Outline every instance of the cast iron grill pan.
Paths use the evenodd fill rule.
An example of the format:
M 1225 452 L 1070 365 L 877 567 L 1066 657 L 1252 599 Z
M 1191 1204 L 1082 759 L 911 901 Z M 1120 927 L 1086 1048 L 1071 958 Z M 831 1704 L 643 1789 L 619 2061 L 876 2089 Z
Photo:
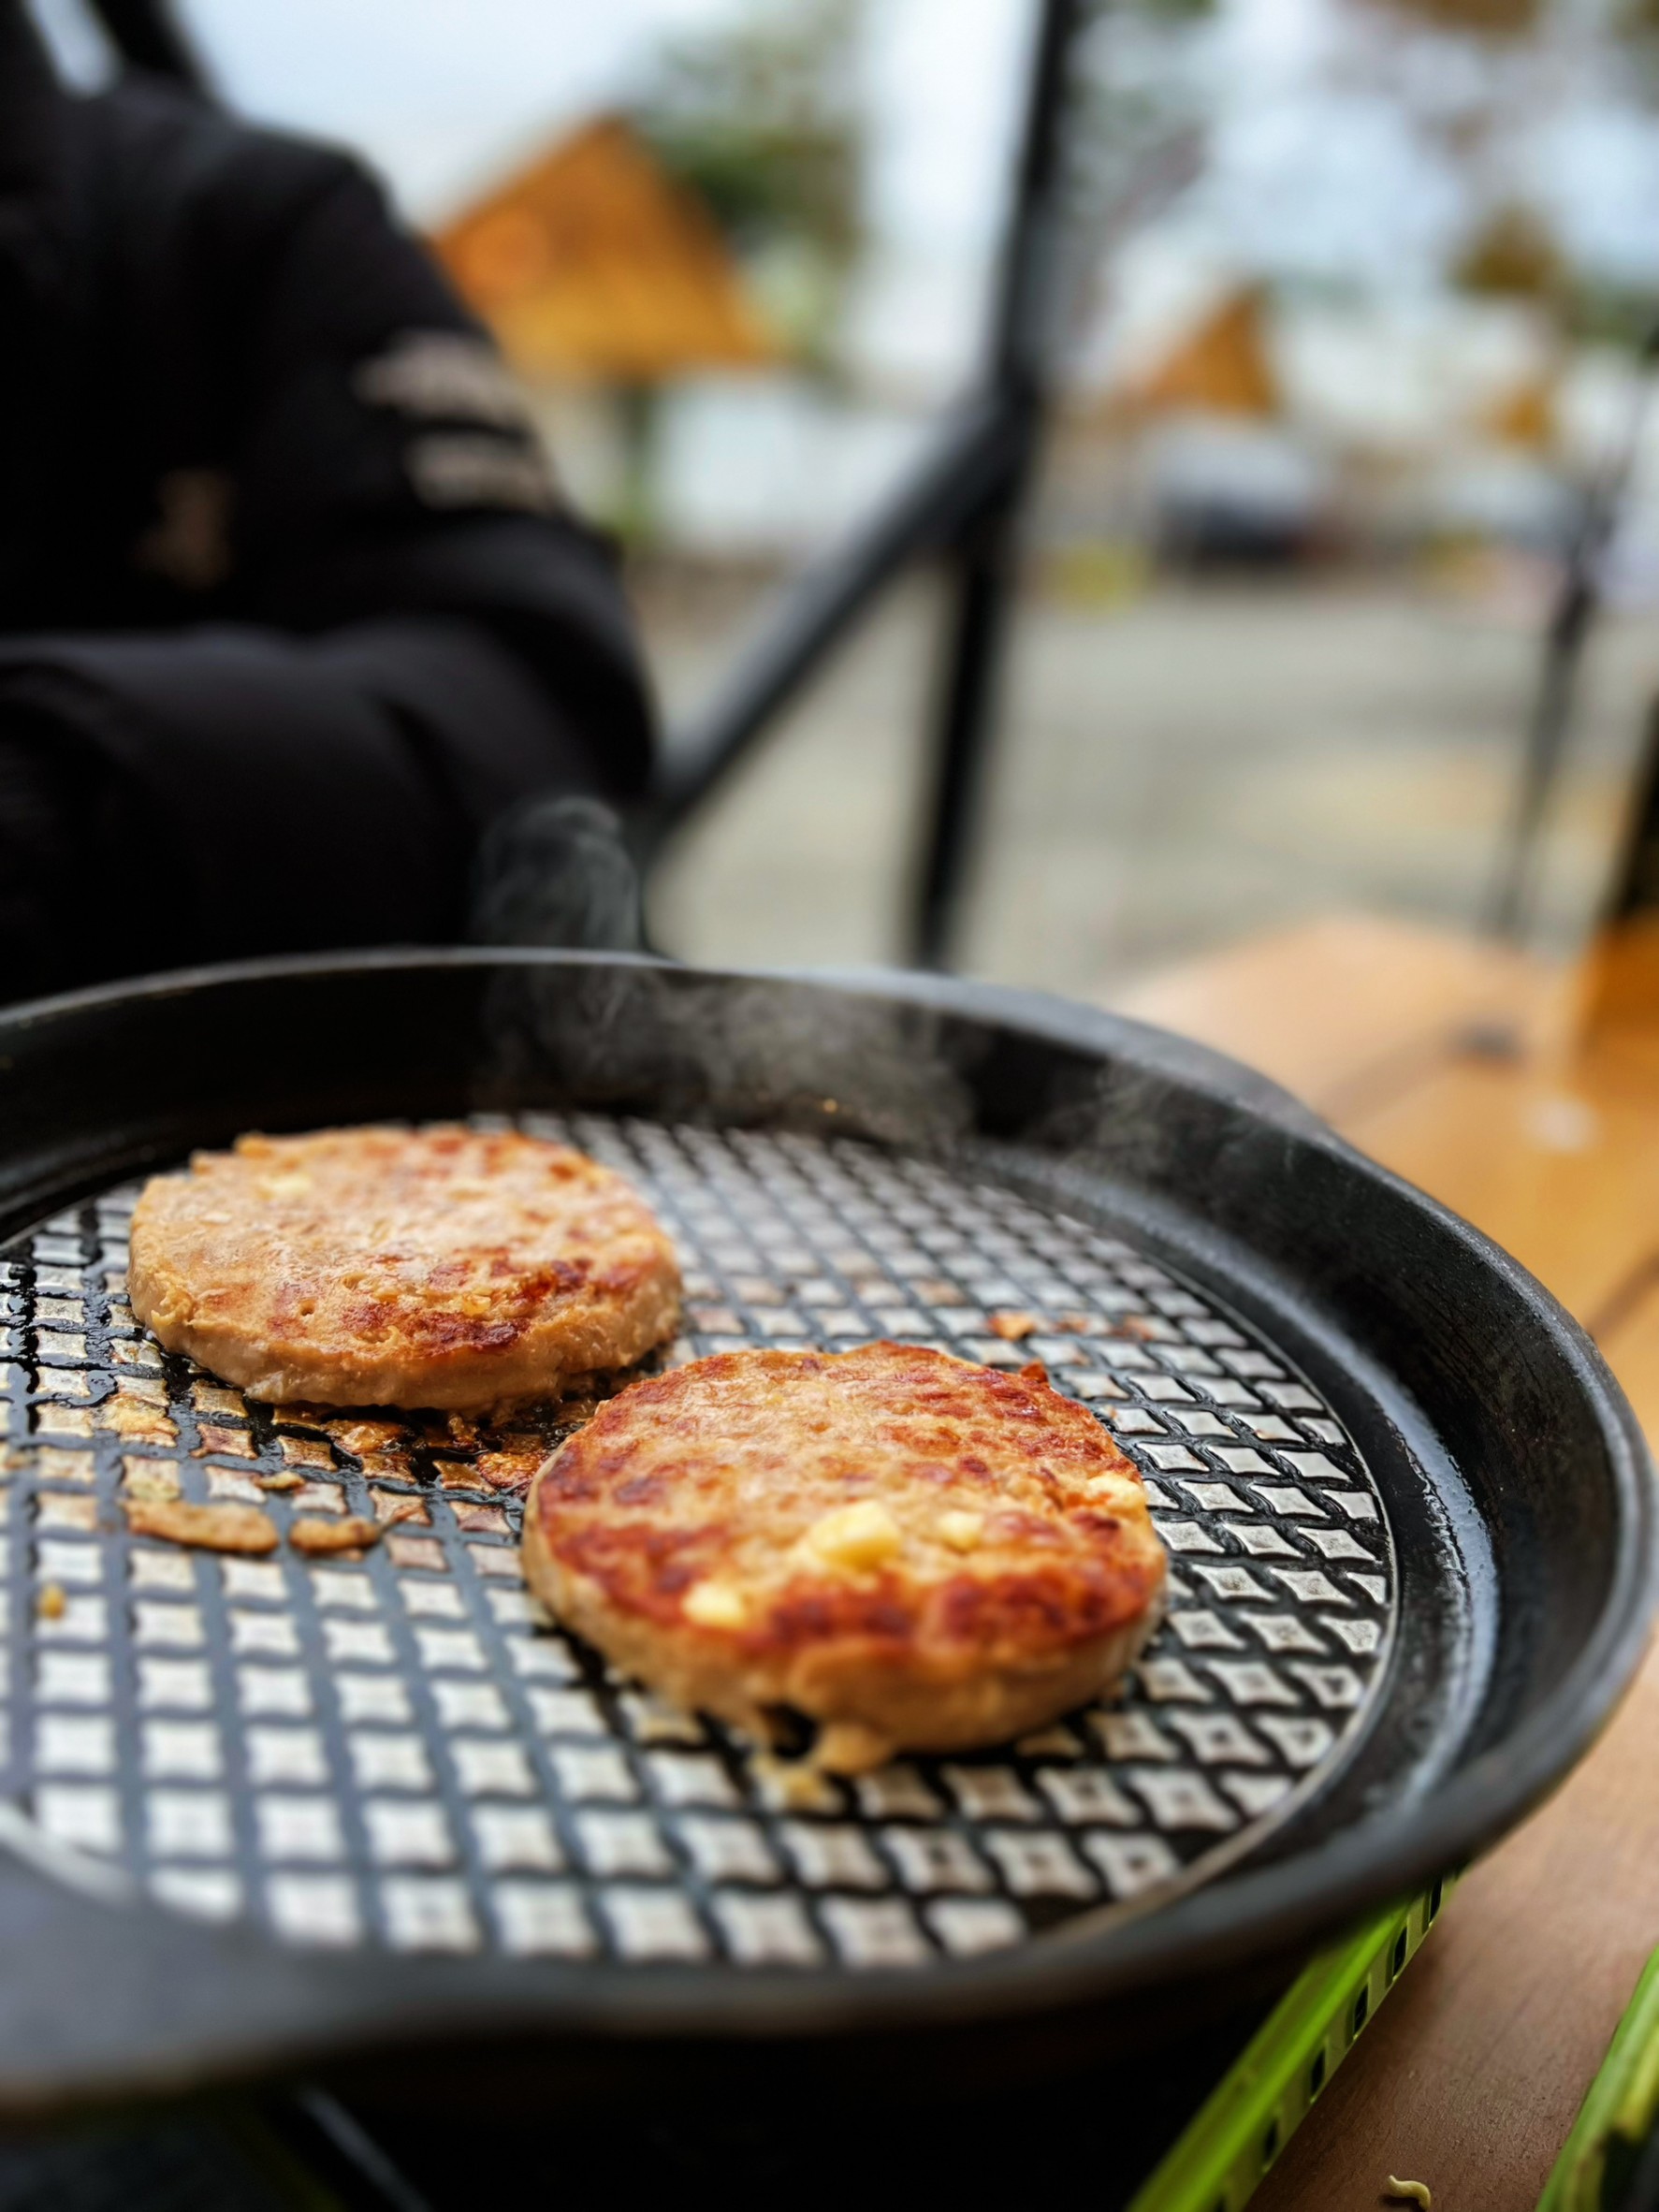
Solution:
M 530 1113 L 523 1127 L 582 1147 L 628 1175 L 671 1229 L 687 1268 L 689 1330 L 669 1361 L 761 1344 L 830 1348 L 884 1334 L 1010 1367 L 1041 1359 L 1061 1389 L 1095 1407 L 1144 1468 L 1158 1525 L 1176 1560 L 1169 1618 L 1124 1698 L 975 1759 L 902 1761 L 853 1784 L 780 1772 L 726 1732 L 660 1705 L 546 1621 L 518 1575 L 520 1497 L 560 1430 L 257 1407 L 140 1334 L 123 1298 L 129 1186 L 59 1215 L 8 1248 L 22 1360 L 9 1369 L 11 1585 L 35 1653 L 15 1692 L 6 1796 L 30 1822 L 40 1864 L 65 1851 L 123 1870 L 167 1904 L 214 1920 L 249 1913 L 280 1940 L 415 1951 L 895 1969 L 982 1951 L 1153 1900 L 1244 1856 L 1330 1781 L 1361 1736 L 1385 1677 L 1394 1613 L 1391 1546 L 1375 1482 L 1322 1399 L 1271 1348 L 1126 1243 L 954 1171 L 850 1141 Z M 215 1558 L 124 1535 L 120 1493 L 167 1470 L 196 1498 L 256 1502 L 277 1517 L 373 1514 L 391 1533 L 362 1564 Z M 989 1322 L 1014 1311 L 1033 1333 L 1010 1343 Z M 255 1481 L 275 1473 L 304 1486 L 273 1499 Z
M 44 2045 L 0 2011 L 0 2060 L 20 2096 L 406 2035 L 547 2037 L 866 2030 L 1106 2003 L 1115 1987 L 1174 1992 L 1211 1967 L 1282 1955 L 1344 1912 L 1467 1854 L 1571 1758 L 1633 1663 L 1650 1573 L 1647 1494 L 1630 1417 L 1573 1326 L 1511 1264 L 1235 1069 L 1101 1018 L 938 984 L 861 991 L 590 960 L 397 956 L 203 976 L 27 1010 L 8 1020 L 4 1230 L 7 1723 L 0 1826 L 19 1866 L 0 1901 L 13 1925 L 118 1965 L 92 2026 L 75 1972 L 63 1978 Z M 1137 1458 L 1171 1558 L 1171 1614 L 1123 1697 L 999 1751 L 801 1788 L 724 1730 L 663 1708 L 542 1617 L 517 1567 L 523 1490 L 560 1430 L 554 1411 L 494 1430 L 450 1417 L 257 1407 L 143 1336 L 124 1302 L 125 1224 L 142 1172 L 238 1131 L 440 1113 L 568 1138 L 628 1174 L 671 1227 L 687 1270 L 686 1333 L 662 1361 L 752 1344 L 843 1346 L 883 1334 L 1012 1366 L 1037 1357 Z M 371 1512 L 387 1534 L 360 1562 L 221 1559 L 127 1536 L 121 1490 L 165 1469 L 194 1497 L 255 1498 L 274 1514 Z M 157 1960 L 178 1977 L 177 2019 L 133 2035 Z M 254 1478 L 281 1470 L 304 1486 L 273 1500 Z M 990 1322 L 1012 1311 L 1035 1325 L 1011 1344 Z

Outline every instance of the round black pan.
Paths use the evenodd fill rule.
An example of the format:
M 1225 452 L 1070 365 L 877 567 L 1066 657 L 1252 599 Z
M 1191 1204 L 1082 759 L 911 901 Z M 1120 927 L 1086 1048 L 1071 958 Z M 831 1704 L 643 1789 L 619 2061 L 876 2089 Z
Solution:
M 1132 1239 L 1255 1322 L 1298 1361 L 1364 1450 L 1385 1495 L 1399 1556 L 1403 1614 L 1383 1714 L 1339 1781 L 1252 1864 L 1102 1933 L 883 1975 L 327 1956 L 73 1892 L 11 1861 L 0 1874 L 0 2100 L 9 2110 L 330 2061 L 385 2084 L 432 2078 L 405 2054 L 444 2046 L 447 2084 L 473 2097 L 579 2096 L 667 2074 L 683 2085 L 758 2056 L 793 2080 L 973 2078 L 975 2071 L 1166 2037 L 1264 1986 L 1346 1920 L 1467 1860 L 1521 1817 L 1589 1745 L 1637 1664 L 1655 1586 L 1653 1516 L 1646 1453 L 1632 1414 L 1591 1344 L 1535 1280 L 1470 1227 L 1350 1150 L 1281 1091 L 1228 1060 L 1133 1024 L 1039 997 L 943 980 L 728 976 L 604 956 L 413 953 L 310 960 L 182 975 L 16 1009 L 0 1018 L 0 1238 L 80 1197 L 247 1128 L 293 1129 L 361 1119 L 574 1107 L 853 1136 L 953 1158 Z

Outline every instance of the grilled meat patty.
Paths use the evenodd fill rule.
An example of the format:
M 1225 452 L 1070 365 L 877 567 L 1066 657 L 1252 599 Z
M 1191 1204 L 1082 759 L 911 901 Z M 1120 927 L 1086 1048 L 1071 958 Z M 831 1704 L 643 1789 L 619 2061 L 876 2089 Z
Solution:
M 768 1741 L 781 1707 L 818 1722 L 817 1765 L 856 1772 L 903 1749 L 947 1751 L 1005 1740 L 1108 1690 L 1147 1639 L 1159 1613 L 1166 1564 L 1137 1473 L 1092 1413 L 1052 1390 L 1040 1367 L 1011 1375 L 914 1346 L 880 1342 L 840 1354 L 757 1349 L 717 1355 L 633 1385 L 564 1444 L 540 1471 L 526 1517 L 523 1550 L 529 1579 L 562 1622 L 682 1706 L 707 1710 Z
M 569 1146 L 518 1134 L 481 1134 L 455 1126 L 409 1130 L 371 1126 L 290 1138 L 241 1137 L 230 1154 L 197 1154 L 188 1172 L 152 1179 L 136 1207 L 131 1227 L 129 1293 L 134 1311 L 168 1350 L 182 1352 L 256 1399 L 491 1411 L 559 1394 L 576 1377 L 630 1364 L 675 1331 L 679 1275 L 672 1244 L 641 1198 L 621 1178 Z

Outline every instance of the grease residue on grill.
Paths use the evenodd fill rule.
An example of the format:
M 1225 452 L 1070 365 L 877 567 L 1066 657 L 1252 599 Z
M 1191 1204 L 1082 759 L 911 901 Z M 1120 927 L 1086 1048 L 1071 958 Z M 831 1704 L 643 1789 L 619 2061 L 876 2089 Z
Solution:
M 59 1217 L 5 1250 L 7 1445 L 0 1491 L 11 1601 L 7 1616 L 4 1795 L 42 1841 L 122 1870 L 170 1907 L 213 1918 L 247 1917 L 291 1943 L 754 1966 L 906 1967 L 1058 1933 L 1151 1904 L 1238 1861 L 1333 1774 L 1363 1729 L 1386 1668 L 1396 1592 L 1391 1546 L 1376 1486 L 1331 1410 L 1278 1352 L 1131 1247 L 992 1185 L 852 1142 L 528 1115 L 523 1127 L 575 1142 L 634 1179 L 677 1240 L 686 1268 L 687 1332 L 670 1360 L 760 1343 L 836 1347 L 887 1334 L 1000 1365 L 1042 1359 L 1056 1385 L 1092 1405 L 1140 1463 L 1171 1561 L 1169 1617 L 1125 1695 L 996 1754 L 908 1761 L 854 1783 L 801 1782 L 702 1720 L 667 1710 L 546 1623 L 517 1572 L 521 1492 L 556 1428 L 258 1408 L 143 1338 L 123 1300 L 127 1187 Z M 124 1525 L 123 1492 L 257 1504 L 281 1525 L 327 1513 L 371 1516 L 386 1533 L 362 1559 L 213 1557 L 133 1537 Z

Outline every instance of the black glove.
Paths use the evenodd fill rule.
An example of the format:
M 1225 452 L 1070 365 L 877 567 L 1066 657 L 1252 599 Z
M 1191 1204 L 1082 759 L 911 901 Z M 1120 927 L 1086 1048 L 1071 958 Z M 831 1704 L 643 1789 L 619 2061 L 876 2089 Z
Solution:
M 21 640 L 0 646 L 0 993 L 9 999 L 157 969 L 287 953 L 388 944 L 455 942 L 464 934 L 475 855 L 486 826 L 526 799 L 590 789 L 589 758 L 522 661 L 477 626 L 454 620 L 410 619 L 352 625 L 312 639 L 231 625 L 152 636 L 116 634 Z
M 89 701 L 75 698 L 76 686 L 42 674 L 0 684 L 0 999 L 33 998 L 128 972 L 131 935 L 124 926 L 124 910 L 133 902 L 143 836 L 134 794 L 124 793 L 121 776 L 84 731 Z

